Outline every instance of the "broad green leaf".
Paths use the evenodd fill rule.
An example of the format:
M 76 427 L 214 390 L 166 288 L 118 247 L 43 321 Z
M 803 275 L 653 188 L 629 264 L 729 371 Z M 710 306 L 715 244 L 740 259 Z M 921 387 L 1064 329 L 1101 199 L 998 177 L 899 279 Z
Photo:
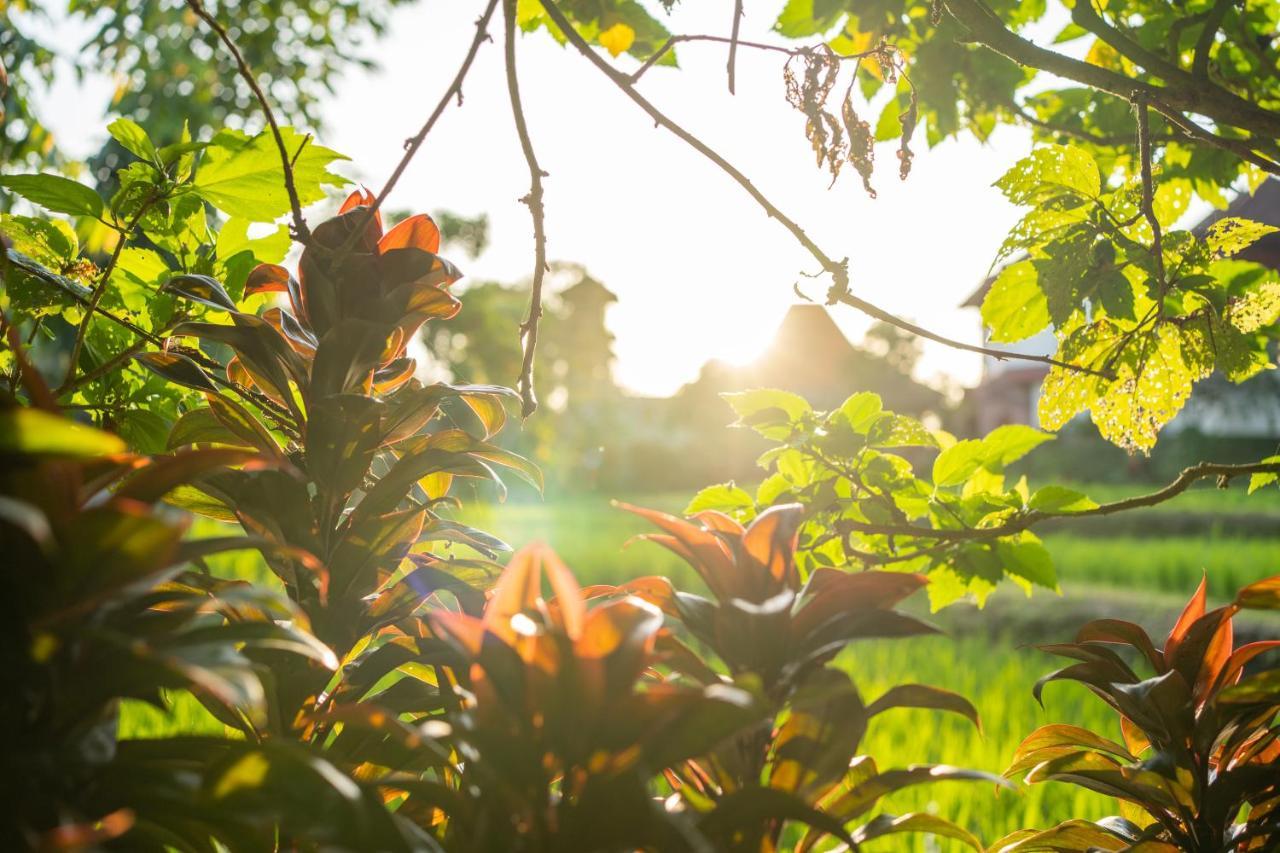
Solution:
M 1235 217 L 1226 217 L 1214 223 L 1208 230 L 1205 236 L 1205 242 L 1214 255 L 1221 257 L 1231 257 L 1251 245 L 1259 239 L 1280 229 L 1273 225 Z
M 1035 265 L 1028 259 L 1005 267 L 1000 272 L 983 301 L 981 311 L 983 320 L 991 330 L 990 341 L 1008 343 L 1023 340 L 1043 330 L 1050 322 L 1046 298 L 1038 283 Z
M 0 213 L 0 229 L 15 250 L 24 254 L 45 267 L 56 270 L 75 259 L 79 250 L 78 239 L 75 232 L 65 220 L 54 220 Z
M 215 251 L 218 260 L 225 264 L 229 259 L 243 251 L 250 251 L 257 263 L 281 263 L 287 255 L 291 242 L 288 226 L 282 225 L 270 230 L 258 237 L 251 237 L 249 233 L 251 222 L 244 218 L 231 218 L 220 229 L 217 236 Z
M 1072 513 L 1095 508 L 1098 504 L 1082 493 L 1060 485 L 1048 485 L 1037 490 L 1028 500 L 1028 507 L 1034 510 L 1051 513 Z
M 1276 323 L 1280 316 L 1280 282 L 1268 281 L 1252 288 L 1242 297 L 1230 303 L 1226 316 L 1227 322 L 1240 332 L 1247 333 L 1253 332 Z
M 839 410 L 841 414 L 856 433 L 865 434 L 881 413 L 883 406 L 880 396 L 871 392 L 860 392 L 852 395 L 843 402 Z
M 1148 453 L 1155 444 L 1159 431 L 1182 409 L 1190 395 L 1195 376 L 1183 359 L 1179 329 L 1164 325 L 1152 336 L 1146 349 L 1146 357 L 1136 365 L 1124 364 L 1119 367 L 1117 378 L 1093 405 L 1093 418 L 1100 432 L 1105 438 L 1123 449 Z
M 983 465 L 986 455 L 983 441 L 972 439 L 958 442 L 940 453 L 934 461 L 932 469 L 932 479 L 936 487 L 956 486 L 962 483 Z
M 683 511 L 683 515 L 692 515 L 707 510 L 715 510 L 738 517 L 747 514 L 754 515 L 755 503 L 749 493 L 731 482 L 703 488 L 693 497 Z
M 289 198 L 284 185 L 281 155 L 270 132 L 265 131 L 252 138 L 224 131 L 215 137 L 205 154 L 194 181 L 195 191 L 212 205 L 227 214 L 257 222 L 269 222 L 289 212 Z M 294 161 L 293 172 L 300 203 L 305 205 L 325 199 L 325 186 L 343 186 L 348 180 L 328 170 L 331 163 L 346 157 L 314 143 L 308 138 L 288 127 L 280 129 L 287 150 Z
M 781 35 L 787 38 L 803 38 L 827 32 L 834 26 L 843 10 L 841 4 L 823 0 L 788 0 L 774 24 L 774 29 Z
M 1029 156 L 1020 161 L 995 184 L 1013 204 L 1026 206 L 1043 204 L 1065 195 L 1074 196 L 1084 199 L 1097 197 L 1101 189 L 1101 181 L 1098 167 L 1092 156 L 1082 148 L 1075 146 L 1050 145 L 1038 148 Z
M 1280 479 L 1280 474 L 1269 472 L 1256 473 L 1251 475 L 1248 487 L 1248 494 L 1252 494 L 1256 491 Z M 1272 456 L 1260 461 L 1266 463 L 1280 463 L 1280 456 Z
M 1041 444 L 1054 439 L 1053 435 L 1026 425 L 1016 424 L 1008 424 L 996 428 L 982 439 L 982 464 L 993 469 L 1002 469 L 1016 461 Z
M 35 174 L 0 176 L 0 187 L 4 187 L 34 203 L 54 212 L 80 216 L 100 217 L 104 208 L 102 199 L 92 188 L 73 180 L 56 174 Z
M 122 116 L 110 123 L 107 127 L 108 132 L 121 146 L 143 160 L 154 162 L 159 160 L 159 155 L 155 146 L 145 131 L 136 122 Z
M 122 453 L 126 450 L 125 444 L 117 437 L 44 410 L 26 407 L 16 407 L 0 412 L 0 451 L 12 454 L 41 454 L 85 458 L 93 458 Z
M 746 419 L 766 410 L 775 409 L 781 410 L 788 418 L 795 420 L 810 412 L 812 407 L 803 397 L 791 392 L 773 389 L 757 389 L 747 391 L 726 393 L 721 395 L 741 418 Z
M 996 544 L 996 553 L 1007 573 L 1048 589 L 1057 589 L 1056 574 L 1050 554 L 1038 538 L 1029 533 L 1024 533 L 1015 541 L 1000 539 Z

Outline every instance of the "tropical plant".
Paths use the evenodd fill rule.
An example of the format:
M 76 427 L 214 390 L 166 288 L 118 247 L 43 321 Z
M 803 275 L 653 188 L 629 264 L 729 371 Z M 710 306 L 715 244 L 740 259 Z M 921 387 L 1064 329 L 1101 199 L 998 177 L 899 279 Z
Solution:
M 979 850 L 981 845 L 966 829 L 930 814 L 871 815 L 883 797 L 908 786 L 947 780 L 994 780 L 990 774 L 944 766 L 919 765 L 881 770 L 872 757 L 857 752 L 871 718 L 891 708 L 929 708 L 960 714 L 978 725 L 978 713 L 964 697 L 935 687 L 916 684 L 899 685 L 867 703 L 846 671 L 833 663 L 838 653 L 858 640 L 931 634 L 937 629 L 894 607 L 926 584 L 924 576 L 902 572 L 846 572 L 824 567 L 802 577 L 795 551 L 804 509 L 796 505 L 771 507 L 745 527 L 716 511 L 700 511 L 692 521 L 626 505 L 664 530 L 644 537 L 676 552 L 694 568 L 711 594 L 710 598 L 675 589 L 665 577 L 644 577 L 615 588 L 593 588 L 592 594 L 626 594 L 648 599 L 682 627 L 696 647 L 711 652 L 706 661 L 670 631 L 660 636 L 657 647 L 671 672 L 708 690 L 730 684 L 752 696 L 758 708 L 754 721 L 711 751 L 667 769 L 666 778 L 686 807 L 700 814 L 699 828 L 719 849 L 776 850 L 790 822 L 810 827 L 796 849 L 807 850 L 827 835 L 854 846 L 891 833 L 920 832 L 954 838 Z
M 342 838 L 336 815 L 351 817 L 364 806 L 332 781 L 333 767 L 305 752 L 215 736 L 178 736 L 135 742 L 117 740 L 120 700 L 133 699 L 165 708 L 169 694 L 188 692 L 220 716 L 263 723 L 268 715 L 262 676 L 252 656 L 266 649 L 332 670 L 337 664 L 331 652 L 308 633 L 306 615 L 273 592 L 238 581 L 221 581 L 185 567 L 209 554 L 261 544 L 246 538 L 184 539 L 186 525 L 155 505 L 169 491 L 204 473 L 236 467 L 272 466 L 275 461 L 243 449 L 199 449 L 154 459 L 130 453 L 121 439 L 59 416 L 40 377 L 27 363 L 23 380 L 41 406 L 0 408 L 0 546 L 5 554 L 1 659 L 10 680 L 8 699 L 0 706 L 4 807 L 0 835 L 6 849 L 88 849 L 117 839 L 135 849 L 161 849 L 182 839 L 182 849 L 207 849 L 214 840 L 243 849 L 261 849 L 279 820 L 300 838 Z M 304 791 L 336 812 L 308 812 L 278 795 L 288 786 Z
M 496 850 L 699 849 L 698 834 L 686 815 L 655 798 L 650 781 L 666 767 L 705 752 L 755 718 L 758 712 L 751 695 L 723 684 L 681 684 L 658 677 L 653 667 L 663 662 L 663 615 L 656 607 L 636 597 L 619 597 L 591 608 L 568 568 L 546 546 L 534 545 L 515 553 L 495 587 L 481 618 L 442 609 L 431 611 L 429 621 L 461 656 L 459 706 L 448 718 L 453 730 L 448 741 L 461 759 L 455 790 L 440 798 L 439 806 L 449 817 L 443 844 L 450 850 Z M 544 571 L 554 598 L 541 597 Z
M 1042 831 L 1020 830 L 991 848 L 1010 853 L 1027 850 L 1260 851 L 1276 849 L 1280 833 L 1280 669 L 1250 672 L 1249 665 L 1262 654 L 1280 647 L 1280 640 L 1262 640 L 1233 648 L 1232 618 L 1242 609 L 1280 610 L 1280 575 L 1249 584 L 1227 605 L 1206 611 L 1206 586 L 1202 582 L 1159 649 L 1139 625 L 1115 619 L 1094 620 L 1081 627 L 1073 642 L 1039 647 L 1077 662 L 1040 678 L 1034 690 L 1037 701 L 1047 683 L 1063 680 L 1083 684 L 1119 713 L 1123 744 L 1098 733 L 1067 724 L 1044 725 L 1022 741 L 1005 776 L 1023 775 L 1028 783 L 1061 781 L 1113 796 L 1120 800 L 1122 815 L 1094 823 L 1076 820 Z M 1133 654 L 1139 667 L 1112 649 L 1117 646 Z M 1150 668 L 1150 677 L 1138 676 L 1137 668 Z
M 241 726 L 247 737 L 294 738 L 316 747 L 368 790 L 410 797 L 394 811 L 409 845 L 431 824 L 414 825 L 413 788 L 391 783 L 448 770 L 447 753 L 427 748 L 412 728 L 458 704 L 448 685 L 461 661 L 424 619 L 419 606 L 440 593 L 474 614 L 483 603 L 483 589 L 501 568 L 489 559 L 508 546 L 495 538 L 445 518 L 455 477 L 500 481 L 494 467 L 505 467 L 540 488 L 540 473 L 529 462 L 488 442 L 506 421 L 501 397 L 513 393 L 496 386 L 423 385 L 413 378 L 414 361 L 406 355 L 407 341 L 426 320 L 453 317 L 461 305 L 446 289 L 461 274 L 437 253 L 441 236 L 430 216 L 412 216 L 384 234 L 369 194 L 357 190 L 334 217 L 313 228 L 296 278 L 280 265 L 262 264 L 247 274 L 247 294 L 286 293 L 289 309 L 270 307 L 259 315 L 241 311 L 217 280 L 191 274 L 172 278 L 163 289 L 219 313 L 231 322 L 188 322 L 175 327 L 167 350 L 140 355 L 152 370 L 205 394 L 205 405 L 183 412 L 169 438 L 170 446 L 246 447 L 280 462 L 279 467 L 215 473 L 169 501 L 212 516 L 238 521 L 247 532 L 272 544 L 266 562 L 324 643 L 342 663 L 338 674 L 293 657 L 262 655 L 270 670 L 268 721 Z M 224 352 L 226 376 L 258 396 L 253 407 L 221 394 L 200 361 Z M 209 352 L 205 356 L 177 344 L 180 339 L 199 341 Z

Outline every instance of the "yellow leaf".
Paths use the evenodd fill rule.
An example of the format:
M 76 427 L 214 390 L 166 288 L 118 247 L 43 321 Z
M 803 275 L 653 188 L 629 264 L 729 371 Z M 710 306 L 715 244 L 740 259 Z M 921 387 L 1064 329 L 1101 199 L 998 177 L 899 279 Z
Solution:
M 606 48 L 612 56 L 616 57 L 625 52 L 631 47 L 635 39 L 635 31 L 628 25 L 621 23 L 617 23 L 601 33 L 598 38 L 600 45 Z

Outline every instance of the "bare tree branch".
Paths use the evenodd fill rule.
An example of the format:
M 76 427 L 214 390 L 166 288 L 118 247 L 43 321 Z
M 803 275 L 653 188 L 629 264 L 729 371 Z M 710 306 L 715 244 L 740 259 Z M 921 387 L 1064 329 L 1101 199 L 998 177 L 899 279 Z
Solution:
M 187 0 L 188 5 L 194 13 L 208 24 L 235 58 L 240 75 L 250 88 L 262 109 L 271 131 L 281 158 L 285 186 L 291 206 L 295 240 L 305 245 L 309 242 L 310 232 L 304 219 L 293 173 L 293 161 L 286 147 L 279 127 L 270 104 L 245 58 L 227 31 L 204 7 L 201 0 Z
M 529 207 L 534 233 L 534 261 L 528 314 L 518 329 L 523 348 L 522 368 L 518 380 L 522 417 L 527 418 L 537 410 L 537 403 L 534 385 L 534 367 L 540 320 L 542 316 L 542 287 L 547 266 L 542 177 L 547 175 L 539 166 L 527 125 L 520 93 L 515 49 L 516 37 L 516 0 L 504 0 L 504 38 L 506 77 L 512 112 L 523 153 L 529 170 L 531 184 L 530 191 L 520 200 Z
M 953 348 L 988 355 L 996 359 L 1029 361 L 1053 365 L 1079 372 L 1108 376 L 1089 367 L 1062 362 L 1045 356 L 1035 356 L 978 346 L 950 339 L 903 320 L 871 303 L 852 294 L 849 284 L 848 258 L 837 261 L 826 254 L 806 233 L 803 228 L 778 208 L 739 170 L 698 138 L 668 117 L 636 90 L 630 78 L 620 72 L 598 55 L 569 22 L 554 0 L 543 0 L 543 7 L 571 44 L 659 125 L 665 128 L 712 162 L 739 184 L 764 210 L 769 217 L 777 220 L 814 258 L 833 281 L 828 293 L 828 304 L 843 303 L 891 325 Z M 718 40 L 711 37 L 699 37 L 700 40 Z
M 1184 469 L 1174 481 L 1154 492 L 1123 499 L 1076 512 L 1062 513 L 1029 510 L 1003 524 L 987 528 L 965 528 L 951 529 L 867 523 L 844 519 L 835 522 L 836 530 L 874 535 L 907 536 L 940 541 L 981 541 L 1019 533 L 1047 519 L 1077 519 L 1109 515 L 1162 504 L 1178 496 L 1200 480 L 1214 478 L 1223 486 L 1234 479 L 1255 474 L 1280 473 L 1280 463 L 1262 462 L 1239 464 L 1224 464 L 1204 462 Z
M 1173 111 L 1197 113 L 1211 119 L 1216 123 L 1246 130 L 1263 139 L 1280 138 L 1280 114 L 1261 107 L 1221 87 L 1186 74 L 1162 87 L 1043 48 L 1016 34 L 981 0 L 944 0 L 947 11 L 967 29 L 975 40 L 1021 65 L 1035 68 L 1129 100 L 1137 92 L 1163 114 Z
M 458 71 L 418 133 L 406 140 L 404 154 L 365 215 L 363 222 L 352 231 L 347 245 L 340 252 L 349 252 L 377 213 L 415 155 L 451 101 L 456 98 L 460 106 L 463 98 L 462 86 L 481 45 L 490 39 L 487 33 L 487 28 L 497 6 L 498 0 L 489 0 L 488 4 L 476 23 L 476 33 Z
M 1210 49 L 1217 33 L 1235 0 L 1218 0 L 1209 11 L 1204 25 L 1197 40 L 1191 72 L 1193 76 L 1200 78 L 1207 78 Z
M 743 15 L 743 0 L 735 0 L 729 50 L 727 62 L 728 90 L 731 95 L 735 95 L 736 58 L 739 41 L 740 26 Z
M 672 36 L 642 63 L 638 69 L 626 78 L 633 85 L 649 70 L 661 60 L 677 43 L 708 42 L 782 54 L 790 57 L 809 53 L 814 49 L 810 47 L 789 47 L 707 34 L 683 34 Z M 877 47 L 855 54 L 832 55 L 834 59 L 841 61 L 855 61 L 884 52 L 882 47 Z

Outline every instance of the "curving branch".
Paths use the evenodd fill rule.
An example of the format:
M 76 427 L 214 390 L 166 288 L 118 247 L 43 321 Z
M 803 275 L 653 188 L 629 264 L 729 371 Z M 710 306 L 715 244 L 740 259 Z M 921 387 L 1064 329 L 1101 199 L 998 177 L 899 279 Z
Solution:
M 1167 116 L 1195 113 L 1209 118 L 1217 124 L 1249 131 L 1260 144 L 1280 137 L 1280 113 L 1263 108 L 1208 80 L 1197 78 L 1180 69 L 1162 86 L 1144 81 L 1043 48 L 1016 34 L 981 0 L 942 0 L 949 14 L 968 30 L 971 38 L 1021 65 L 1038 69 L 1129 100 L 1142 96 L 1154 109 Z M 1218 137 L 1203 140 L 1219 145 Z
M 522 366 L 518 381 L 522 416 L 527 419 L 537 408 L 533 374 L 540 320 L 542 316 L 542 287 L 547 266 L 546 239 L 542 179 L 547 174 L 539 166 L 528 128 L 520 95 L 515 49 L 516 35 L 516 0 L 504 0 L 504 38 L 506 77 L 513 117 L 530 176 L 531 190 L 520 200 L 529 207 L 533 226 L 535 243 L 534 260 L 528 314 L 518 329 L 523 348 Z
M 490 39 L 487 32 L 488 25 L 496 9 L 498 0 L 489 0 L 488 4 L 476 23 L 476 33 L 458 71 L 418 133 L 405 141 L 405 152 L 365 215 L 364 220 L 352 232 L 347 244 L 339 252 L 349 252 L 371 222 L 396 184 L 451 101 L 456 98 L 460 106 L 463 99 L 462 86 L 481 45 Z
M 306 245 L 310 238 L 310 233 L 302 213 L 302 209 L 295 182 L 293 170 L 294 159 L 290 155 L 285 145 L 280 129 L 268 100 L 251 69 L 238 47 L 225 29 L 204 7 L 201 0 L 187 0 L 187 4 L 215 33 L 231 53 L 237 65 L 239 73 L 251 90 L 263 111 L 281 158 L 285 186 L 291 206 L 295 240 Z
M 987 528 L 966 528 L 950 529 L 868 523 L 845 519 L 838 520 L 834 526 L 842 533 L 860 533 L 873 535 L 906 536 L 929 540 L 955 542 L 988 540 L 1022 532 L 1041 522 L 1051 519 L 1076 519 L 1110 515 L 1137 509 L 1153 507 L 1171 500 L 1184 492 L 1197 482 L 1204 479 L 1216 479 L 1221 488 L 1238 477 L 1269 473 L 1280 474 L 1280 462 L 1262 462 L 1239 464 L 1225 464 L 1204 462 L 1184 469 L 1174 481 L 1156 491 L 1096 506 L 1090 509 L 1068 513 L 1055 513 L 1038 510 L 1029 510 L 1003 524 Z
M 804 55 L 812 52 L 812 47 L 790 47 L 738 39 L 734 36 L 727 37 L 707 34 L 681 34 L 671 36 L 652 54 L 645 60 L 637 70 L 626 78 L 629 83 L 634 84 L 679 43 L 705 42 L 714 43 L 782 54 L 790 57 Z M 854 61 L 883 53 L 884 49 L 880 47 L 875 47 L 862 52 L 850 54 L 832 54 L 831 58 L 840 61 Z
M 803 228 L 768 199 L 748 177 L 700 139 L 663 113 L 634 87 L 633 78 L 620 72 L 596 53 L 572 25 L 554 0 L 542 0 L 544 8 L 571 45 L 660 126 L 666 129 L 708 159 L 740 185 L 763 209 L 767 216 L 776 220 L 805 248 L 833 280 L 827 296 L 828 304 L 842 303 L 855 308 L 872 317 L 906 331 L 952 348 L 986 355 L 1001 360 L 1031 361 L 1110 378 L 1110 373 L 1044 356 L 1028 355 L 969 344 L 934 333 L 899 317 L 851 293 L 847 257 L 838 261 L 832 258 L 806 234 Z M 692 36 L 685 40 L 724 40 L 705 36 Z M 772 49 L 795 53 L 787 49 L 768 46 Z
M 1196 43 L 1191 73 L 1198 78 L 1207 78 L 1210 49 L 1218 31 L 1222 25 L 1227 13 L 1234 4 L 1235 0 L 1217 0 L 1209 11 Z

